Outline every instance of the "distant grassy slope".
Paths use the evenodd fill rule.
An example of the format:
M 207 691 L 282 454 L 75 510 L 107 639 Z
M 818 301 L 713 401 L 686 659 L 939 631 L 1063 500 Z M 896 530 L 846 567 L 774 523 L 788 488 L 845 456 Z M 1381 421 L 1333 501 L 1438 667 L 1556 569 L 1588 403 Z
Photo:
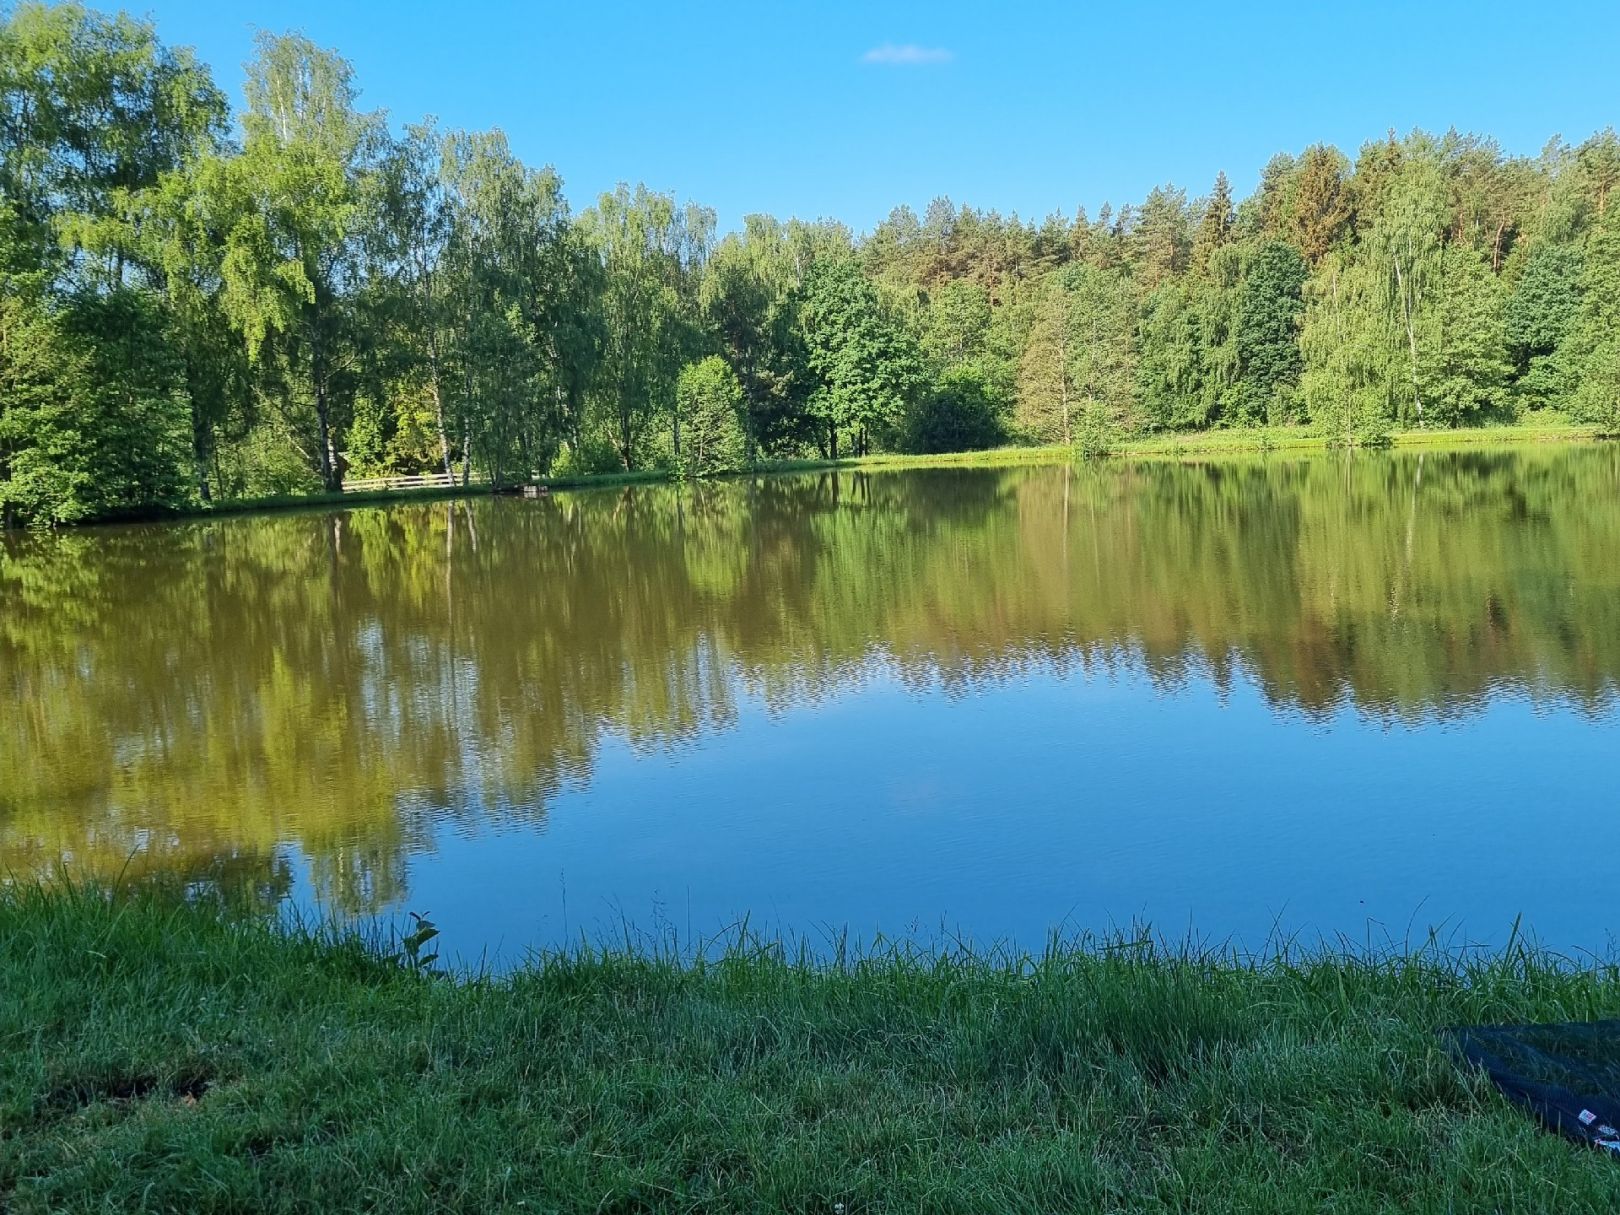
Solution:
M 1579 1018 L 1620 1013 L 1620 975 L 1614 968 L 1566 969 L 1526 951 L 1462 967 L 1430 959 L 1298 959 L 1255 967 L 1134 947 L 1060 951 L 1033 963 L 889 957 L 819 969 L 752 947 L 699 967 L 619 953 L 541 960 L 507 980 L 455 982 L 410 974 L 353 940 L 296 934 L 170 902 L 28 892 L 0 894 L 0 1203 L 6 1211 L 710 1211 L 876 1212 L 1612 1210 L 1620 1199 L 1620 1165 L 1542 1132 L 1443 1055 L 1432 1031 L 1451 1022 Z

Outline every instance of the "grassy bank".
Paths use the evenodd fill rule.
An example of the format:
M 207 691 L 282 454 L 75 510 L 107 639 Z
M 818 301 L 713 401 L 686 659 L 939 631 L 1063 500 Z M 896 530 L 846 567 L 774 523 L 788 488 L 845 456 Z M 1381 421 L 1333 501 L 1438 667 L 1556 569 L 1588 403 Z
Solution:
M 1127 441 L 1118 452 L 1121 457 L 1206 456 L 1259 453 L 1273 451 L 1294 452 L 1327 451 L 1331 444 L 1327 437 L 1302 427 L 1268 427 L 1249 430 L 1223 430 L 1163 435 Z M 1598 428 L 1555 419 L 1543 422 L 1527 422 L 1511 425 L 1450 429 L 1392 431 L 1390 442 L 1395 449 L 1425 449 L 1593 441 L 1603 438 Z
M 1569 968 L 1525 950 L 1464 964 L 1434 959 L 1279 959 L 1260 965 L 1132 947 L 1058 951 L 1034 961 L 886 957 L 817 968 L 755 946 L 698 966 L 622 954 L 544 958 L 507 980 L 452 980 L 416 975 L 351 939 L 293 933 L 166 901 L 17 892 L 0 899 L 0 1210 L 411 1210 L 927 1212 L 1609 1209 L 1620 1197 L 1620 1167 L 1539 1130 L 1443 1055 L 1432 1031 L 1454 1022 L 1592 1017 L 1620 1012 L 1620 972 Z
M 1166 434 L 1125 441 L 1113 456 L 1125 459 L 1197 458 L 1266 453 L 1327 451 L 1330 440 L 1303 427 L 1270 427 Z M 1006 447 L 957 453 L 915 454 L 886 453 L 835 460 L 809 459 L 771 460 L 733 476 L 767 475 L 838 470 L 970 467 L 1003 467 L 1064 462 L 1075 458 L 1073 449 L 1060 445 Z M 476 483 L 468 487 L 382 490 L 350 493 L 290 494 L 218 501 L 189 510 L 137 513 L 101 522 L 124 522 L 158 518 L 230 515 L 282 510 L 461 498 L 489 494 L 488 484 Z M 1436 448 L 1558 442 L 1593 441 L 1603 437 L 1597 428 L 1556 420 L 1451 430 L 1395 431 L 1390 438 L 1395 448 Z M 666 470 L 648 470 L 548 477 L 541 481 L 554 491 L 672 482 L 674 476 Z
M 227 515 L 319 507 L 383 504 L 398 501 L 429 501 L 443 499 L 456 499 L 490 493 L 489 486 L 484 483 L 474 483 L 466 487 L 387 489 L 334 493 L 286 494 L 228 500 L 204 506 L 193 512 L 180 512 L 184 514 Z

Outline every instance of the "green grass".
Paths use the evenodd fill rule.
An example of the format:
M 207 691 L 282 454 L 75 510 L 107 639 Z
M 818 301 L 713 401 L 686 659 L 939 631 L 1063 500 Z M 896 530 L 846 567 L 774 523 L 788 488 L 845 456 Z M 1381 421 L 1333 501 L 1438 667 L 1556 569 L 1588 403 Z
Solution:
M 727 476 L 744 476 L 839 470 L 968 467 L 1004 467 L 1065 462 L 1075 458 L 1072 448 L 1061 445 L 1011 446 L 971 452 L 924 454 L 887 453 L 830 460 L 809 458 L 771 460 Z M 1114 456 L 1118 459 L 1154 459 L 1329 450 L 1329 440 L 1305 427 L 1265 427 L 1156 435 L 1124 441 Z M 177 511 L 137 511 L 102 522 L 124 522 L 142 519 L 245 514 L 272 511 L 460 498 L 490 494 L 489 485 L 476 483 L 468 487 L 383 490 L 348 493 L 288 494 L 226 500 Z M 1395 431 L 1390 438 L 1396 448 L 1473 446 L 1596 440 L 1605 437 L 1598 428 L 1575 424 L 1554 415 L 1547 418 L 1505 425 L 1446 430 Z M 545 477 L 540 480 L 552 490 L 604 488 L 671 482 L 674 476 L 665 469 Z
M 669 482 L 674 476 L 666 469 L 644 469 L 632 472 L 620 471 L 601 473 L 587 473 L 542 477 L 537 480 L 551 489 L 590 488 Z
M 1331 446 L 1328 438 L 1305 427 L 1265 427 L 1250 429 L 1217 430 L 1160 435 L 1126 441 L 1118 453 L 1121 457 L 1211 456 L 1277 451 L 1326 451 Z M 1400 430 L 1390 433 L 1391 446 L 1397 449 L 1458 447 L 1556 442 L 1592 441 L 1604 437 L 1598 427 L 1575 424 L 1556 417 L 1542 421 L 1527 421 L 1514 424 L 1451 429 Z
M 351 936 L 292 930 L 158 897 L 16 890 L 0 895 L 0 1211 L 724 1211 L 865 1212 L 1609 1210 L 1620 1200 L 1620 1165 L 1543 1132 L 1443 1054 L 1434 1029 L 1457 1022 L 1588 1018 L 1620 1012 L 1620 972 L 1611 966 L 1577 968 L 1523 948 L 1486 958 L 1278 956 L 1261 962 L 1125 943 L 1053 950 L 1041 958 L 930 957 L 902 951 L 815 965 L 747 941 L 702 964 L 622 950 L 543 957 L 509 978 L 440 979 L 411 972 Z
M 834 460 L 808 459 L 766 461 L 758 470 L 765 472 L 796 472 L 841 469 L 971 467 L 1000 467 L 1065 461 L 1072 458 L 1072 449 L 1061 445 L 1009 446 L 965 452 L 917 454 L 883 453 Z

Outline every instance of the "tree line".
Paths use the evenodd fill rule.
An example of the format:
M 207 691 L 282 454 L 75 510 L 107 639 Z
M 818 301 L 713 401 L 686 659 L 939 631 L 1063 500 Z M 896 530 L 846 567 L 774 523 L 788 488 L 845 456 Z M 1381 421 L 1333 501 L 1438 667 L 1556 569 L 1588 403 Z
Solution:
M 935 199 L 921 217 L 903 206 L 863 237 L 836 222 L 748 216 L 741 231 L 718 235 L 713 211 L 642 186 L 621 186 L 575 215 L 554 170 L 523 165 L 500 132 L 445 131 L 430 119 L 399 129 L 361 107 L 350 64 L 299 35 L 259 35 L 238 114 L 191 51 L 163 44 L 151 22 L 68 4 L 25 3 L 0 16 L 0 522 L 52 524 L 238 497 L 340 489 L 345 477 L 436 470 L 501 486 L 537 476 L 661 468 L 696 476 L 780 457 L 965 450 L 1012 442 L 1062 443 L 1102 452 L 1128 434 L 1263 425 L 1309 424 L 1339 442 L 1379 442 L 1392 428 L 1498 422 L 1545 410 L 1620 431 L 1620 142 L 1613 130 L 1517 158 L 1477 135 L 1388 134 L 1350 158 L 1326 144 L 1272 159 L 1252 197 L 1237 201 L 1223 173 L 1202 198 L 1165 185 L 1137 204 L 1031 222 Z

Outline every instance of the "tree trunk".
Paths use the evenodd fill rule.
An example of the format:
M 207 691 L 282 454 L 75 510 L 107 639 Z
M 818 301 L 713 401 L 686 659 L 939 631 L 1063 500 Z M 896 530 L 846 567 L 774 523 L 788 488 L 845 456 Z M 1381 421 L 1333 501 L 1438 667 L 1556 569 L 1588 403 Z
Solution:
M 1421 428 L 1423 421 L 1423 408 L 1420 391 L 1418 372 L 1418 353 L 1416 344 L 1413 314 L 1415 310 L 1415 301 L 1409 301 L 1399 260 L 1395 259 L 1393 263 L 1402 304 L 1403 317 L 1409 342 L 1411 365 L 1411 375 L 1417 424 Z
M 316 281 L 313 301 L 308 305 L 305 313 L 310 345 L 310 367 L 312 395 L 317 424 L 317 442 L 316 465 L 324 490 L 329 493 L 341 492 L 342 473 L 338 466 L 331 424 L 327 363 L 322 331 L 323 309 L 327 294 L 322 283 Z
M 208 475 L 208 470 L 211 458 L 210 450 L 212 445 L 206 424 L 198 417 L 194 407 L 192 422 L 193 436 L 193 450 L 198 492 L 201 501 L 207 503 L 212 501 Z
M 331 493 L 340 492 L 342 487 L 341 474 L 338 469 L 329 416 L 329 401 L 323 359 L 317 341 L 312 356 L 312 385 L 318 430 L 317 439 L 317 461 L 319 474 L 325 491 Z
M 1065 306 L 1064 315 L 1060 328 L 1059 351 L 1059 374 L 1063 441 L 1066 446 L 1072 445 L 1071 430 L 1071 411 L 1069 395 L 1068 371 L 1067 309 Z
M 632 445 L 632 421 L 630 408 L 621 395 L 619 410 L 619 428 L 618 445 L 621 462 L 626 472 L 635 472 Z
M 462 487 L 466 488 L 470 481 L 470 449 L 471 445 L 470 420 L 473 399 L 472 384 L 472 374 L 470 360 L 463 359 L 464 409 L 461 444 L 462 466 Z M 470 334 L 470 321 L 468 330 Z
M 440 445 L 443 469 L 446 476 L 454 476 L 446 427 L 442 393 L 440 364 L 438 354 L 436 337 L 429 335 L 430 388 L 434 406 L 438 440 Z
M 9 499 L 0 502 L 0 530 L 11 530 L 19 524 L 19 515 L 14 502 Z M 0 445 L 0 484 L 9 481 L 11 476 L 11 452 L 6 448 Z

